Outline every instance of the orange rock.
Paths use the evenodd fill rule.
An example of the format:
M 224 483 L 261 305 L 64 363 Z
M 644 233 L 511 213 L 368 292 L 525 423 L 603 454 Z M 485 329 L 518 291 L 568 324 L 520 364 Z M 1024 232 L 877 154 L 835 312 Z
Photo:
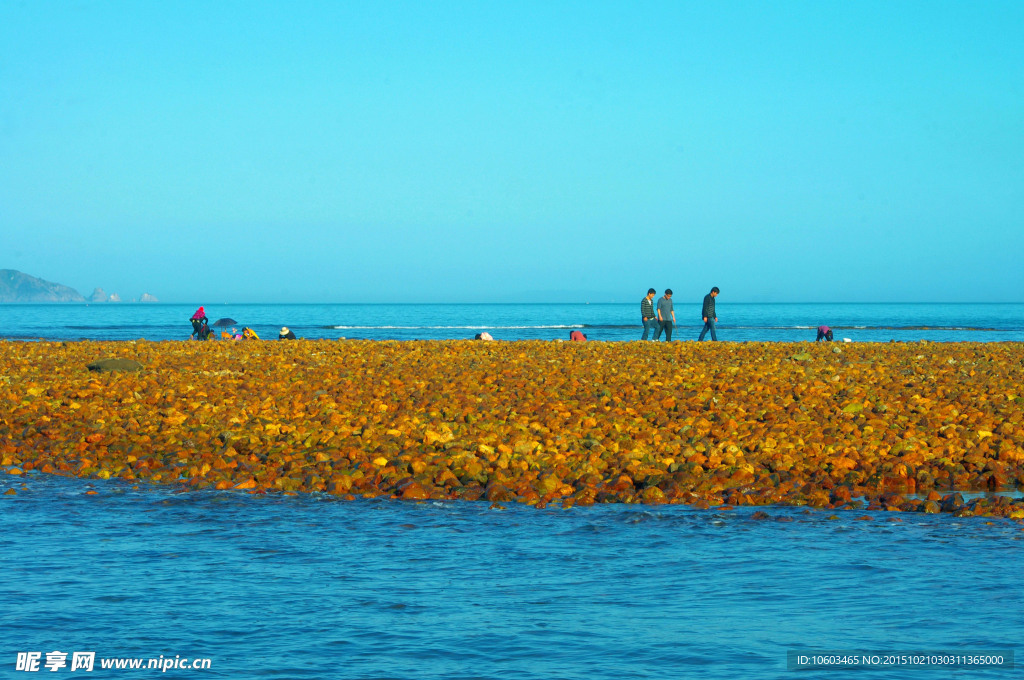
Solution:
M 420 483 L 413 481 L 402 488 L 400 492 L 400 498 L 407 500 L 422 500 L 430 497 L 430 493 Z
M 486 490 L 486 498 L 493 502 L 500 502 L 509 501 L 514 499 L 514 495 L 508 488 L 501 484 L 497 483 L 491 483 Z

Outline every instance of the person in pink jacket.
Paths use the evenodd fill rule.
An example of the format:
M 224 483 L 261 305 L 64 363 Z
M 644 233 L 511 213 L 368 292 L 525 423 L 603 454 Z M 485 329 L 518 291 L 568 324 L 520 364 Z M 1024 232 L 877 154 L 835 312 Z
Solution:
M 205 313 L 203 306 L 200 306 L 192 316 L 190 319 L 193 329 L 191 336 L 193 336 L 197 339 L 202 339 L 200 336 L 203 325 L 207 323 L 208 319 Z

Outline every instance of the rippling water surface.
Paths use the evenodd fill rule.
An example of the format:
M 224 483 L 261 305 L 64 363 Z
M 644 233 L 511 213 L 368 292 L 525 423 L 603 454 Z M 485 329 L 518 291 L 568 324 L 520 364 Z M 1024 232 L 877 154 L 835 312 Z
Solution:
M 640 339 L 639 298 L 627 304 L 410 304 L 388 305 L 354 304 L 208 304 L 205 308 L 211 322 L 230 317 L 236 330 L 249 325 L 264 339 L 276 339 L 280 328 L 286 325 L 298 336 L 309 339 L 351 338 L 381 340 L 468 339 L 485 330 L 498 340 L 567 340 L 572 329 L 581 328 L 591 340 L 620 341 Z M 1024 304 L 734 303 L 718 298 L 719 339 L 730 341 L 814 341 L 817 325 L 826 324 L 835 329 L 836 339 L 848 338 L 855 342 L 920 341 L 966 341 L 985 342 L 1024 341 Z M 187 340 L 192 330 L 189 319 L 197 305 L 104 303 L 100 304 L 0 304 L 0 338 L 75 340 Z M 701 329 L 701 295 L 691 300 L 675 300 L 676 326 L 674 340 L 696 340 Z
M 769 519 L 754 519 L 755 508 L 701 511 L 678 507 L 602 506 L 564 510 L 454 502 L 338 501 L 326 496 L 257 496 L 235 492 L 180 492 L 35 474 L 26 479 L 0 474 L 0 492 L 12 487 L 18 494 L 0 496 L 0 630 L 5 631 L 0 676 L 10 677 L 17 651 L 94 651 L 100 657 L 199 657 L 213 660 L 210 671 L 93 671 L 94 677 L 359 678 L 729 678 L 788 677 L 786 650 L 798 648 L 888 650 L 1012 649 L 1024 636 L 1024 590 L 1020 586 L 1024 532 L 1019 522 L 916 514 L 873 514 L 874 521 L 857 521 L 853 515 L 768 507 Z M 980 671 L 909 671 L 916 677 L 1007 677 L 1007 669 Z M 907 677 L 908 671 L 850 670 L 827 677 Z

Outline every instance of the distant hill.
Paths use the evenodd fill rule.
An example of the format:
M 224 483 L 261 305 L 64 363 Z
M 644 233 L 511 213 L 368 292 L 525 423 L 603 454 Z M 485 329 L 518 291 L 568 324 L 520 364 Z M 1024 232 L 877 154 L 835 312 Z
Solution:
M 14 270 L 2 269 L 0 273 L 0 303 L 66 302 L 84 302 L 85 298 L 77 291 L 67 286 L 46 281 Z

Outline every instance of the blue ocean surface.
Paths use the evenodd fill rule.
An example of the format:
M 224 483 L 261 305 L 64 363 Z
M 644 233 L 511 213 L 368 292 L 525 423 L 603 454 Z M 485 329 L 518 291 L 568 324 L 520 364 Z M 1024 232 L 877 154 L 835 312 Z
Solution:
M 501 510 L 477 502 L 340 501 L 324 495 L 252 495 L 241 492 L 200 492 L 30 473 L 22 477 L 0 474 L 0 506 L 0 677 L 37 677 L 15 671 L 18 652 L 95 652 L 97 666 L 83 677 L 577 680 L 639 678 L 789 678 L 788 653 L 837 650 L 879 655 L 921 650 L 953 654 L 981 650 L 1012 654 L 1024 637 L 1024 592 L 1019 582 L 1024 560 L 1024 533 L 1020 522 L 906 513 L 826 512 L 774 507 L 700 511 L 683 507 L 614 505 L 540 510 L 513 504 Z M 865 678 L 1008 678 L 1020 671 L 1000 669 L 878 669 L 796 673 L 796 677 Z M 162 658 L 210 659 L 207 670 L 102 670 L 99 659 Z M 43 669 L 38 675 L 66 677 L 70 668 L 51 673 Z
M 310 339 L 352 338 L 381 340 L 468 339 L 485 330 L 498 340 L 566 340 L 572 330 L 580 329 L 592 340 L 615 341 L 639 340 L 642 333 L 637 303 L 564 304 L 205 304 L 210 323 L 226 318 L 236 322 L 215 330 L 217 335 L 249 326 L 264 339 L 275 339 L 282 325 L 290 328 L 298 337 Z M 1024 341 L 1024 303 L 867 303 L 733 303 L 718 298 L 718 339 L 726 341 L 814 341 L 817 325 L 832 326 L 837 340 L 848 339 L 858 342 L 919 341 Z M 154 303 L 105 303 L 97 304 L 0 304 L 0 338 L 66 340 L 188 340 L 191 330 L 189 319 L 197 306 Z M 676 325 L 673 340 L 697 340 L 702 326 L 700 299 L 675 302 Z

